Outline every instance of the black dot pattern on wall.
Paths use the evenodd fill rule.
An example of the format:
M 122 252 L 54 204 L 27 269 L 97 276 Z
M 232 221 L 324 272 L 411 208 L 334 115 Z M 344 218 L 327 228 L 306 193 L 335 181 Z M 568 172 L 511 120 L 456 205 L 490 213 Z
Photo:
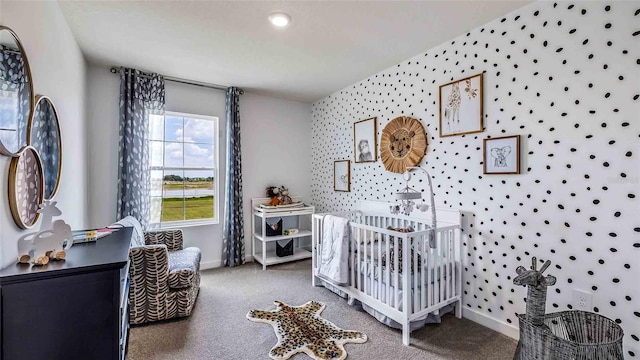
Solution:
M 593 292 L 592 310 L 619 322 L 625 332 L 626 356 L 636 357 L 640 346 L 640 286 L 640 234 L 639 171 L 640 105 L 640 7 L 637 2 L 536 2 L 370 77 L 312 104 L 312 200 L 319 212 L 352 210 L 361 199 L 388 201 L 404 184 L 401 175 L 386 172 L 381 162 L 352 165 L 352 192 L 333 192 L 333 160 L 353 158 L 353 122 L 376 115 L 378 134 L 391 119 L 404 114 L 422 120 L 430 143 L 422 164 L 432 175 L 437 206 L 463 210 L 463 302 L 465 310 L 516 326 L 516 314 L 525 311 L 526 290 L 511 283 L 517 265 L 526 265 L 532 256 L 552 261 L 558 282 L 548 294 L 548 312 L 572 308 L 572 289 L 581 289 Z M 442 138 L 438 136 L 438 85 L 478 73 L 484 73 L 484 133 Z M 504 134 L 522 135 L 521 175 L 482 175 L 482 138 Z M 428 191 L 426 180 L 416 176 L 411 185 L 423 192 Z

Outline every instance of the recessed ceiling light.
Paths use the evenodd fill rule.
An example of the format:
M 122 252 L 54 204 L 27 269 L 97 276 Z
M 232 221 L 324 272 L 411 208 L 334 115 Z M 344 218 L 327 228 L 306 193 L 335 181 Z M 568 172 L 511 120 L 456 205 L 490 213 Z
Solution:
M 276 12 L 277 13 L 272 13 L 268 18 L 269 20 L 274 26 L 279 27 L 285 27 L 290 23 L 291 19 L 292 18 L 288 15 L 289 14 Z

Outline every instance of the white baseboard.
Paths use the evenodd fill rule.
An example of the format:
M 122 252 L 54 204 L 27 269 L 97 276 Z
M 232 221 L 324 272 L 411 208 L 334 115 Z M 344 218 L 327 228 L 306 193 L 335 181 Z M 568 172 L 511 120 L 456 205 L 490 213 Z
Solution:
M 472 309 L 466 308 L 468 307 L 463 307 L 463 317 L 505 335 L 517 340 L 519 339 L 519 331 L 518 326 L 506 323 L 493 318 Z
M 200 265 L 200 269 L 203 270 L 217 268 L 222 266 L 222 261 L 220 260 L 212 260 L 214 261 L 201 262 Z
M 200 269 L 203 270 L 211 269 L 215 268 L 222 267 L 222 260 L 212 260 L 214 261 L 201 262 L 200 265 Z M 245 260 L 247 263 L 252 262 L 254 261 L 253 256 L 247 256 L 246 255 Z

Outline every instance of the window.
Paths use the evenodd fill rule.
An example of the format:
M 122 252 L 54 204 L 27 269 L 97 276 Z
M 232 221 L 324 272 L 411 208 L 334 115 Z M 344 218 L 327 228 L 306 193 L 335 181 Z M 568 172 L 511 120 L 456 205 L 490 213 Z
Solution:
M 166 112 L 164 116 L 149 114 L 150 132 L 149 142 L 151 190 L 151 223 L 159 227 L 169 227 L 215 223 L 219 223 L 218 198 L 218 117 Z

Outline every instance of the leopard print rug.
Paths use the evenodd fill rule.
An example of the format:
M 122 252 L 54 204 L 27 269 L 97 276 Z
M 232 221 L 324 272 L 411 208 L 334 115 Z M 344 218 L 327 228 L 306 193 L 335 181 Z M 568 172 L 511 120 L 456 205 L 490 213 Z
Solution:
M 279 341 L 270 351 L 269 357 L 276 360 L 287 359 L 299 352 L 303 352 L 315 360 L 339 360 L 347 358 L 347 354 L 344 348 L 344 343 L 363 343 L 367 341 L 367 336 L 360 332 L 343 330 L 320 316 L 326 305 L 320 302 L 310 301 L 301 306 L 290 306 L 279 301 L 275 301 L 276 311 L 251 310 L 246 316 L 250 321 L 267 323 L 273 326 Z

